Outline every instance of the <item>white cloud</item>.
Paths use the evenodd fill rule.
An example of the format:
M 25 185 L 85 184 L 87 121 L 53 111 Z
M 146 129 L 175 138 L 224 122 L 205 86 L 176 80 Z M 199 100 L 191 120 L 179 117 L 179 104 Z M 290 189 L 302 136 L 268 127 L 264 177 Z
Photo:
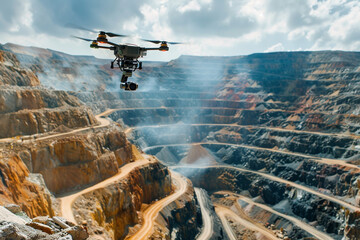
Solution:
M 129 20 L 124 22 L 123 25 L 123 29 L 126 31 L 130 32 L 134 32 L 138 30 L 138 28 L 140 21 L 139 17 L 135 17 Z
M 274 45 L 265 50 L 264 52 L 273 52 L 280 51 L 284 51 L 285 49 L 282 43 L 278 43 Z
M 360 21 L 360 6 L 356 6 L 351 8 L 350 12 L 348 14 L 338 18 L 335 22 L 333 22 L 328 31 L 330 36 L 331 37 L 335 40 L 348 40 L 353 37 L 354 34 L 356 36 L 355 37 L 359 39 L 360 35 L 360 29 L 359 31 Z
M 178 11 L 181 13 L 183 13 L 189 11 L 198 11 L 202 8 L 201 7 L 197 0 L 193 0 L 191 1 L 185 5 L 178 7 Z
M 360 0 L 286 0 L 186 0 L 173 1 L 165 0 L 155 1 L 145 0 L 138 1 L 116 0 L 109 0 L 101 3 L 97 0 L 58 1 L 36 0 L 15 0 L 3 2 L 0 11 L 0 40 L 48 48 L 79 54 L 93 54 L 87 43 L 68 38 L 71 34 L 89 38 L 93 37 L 92 33 L 63 28 L 63 24 L 70 22 L 90 28 L 97 28 L 120 33 L 135 35 L 141 38 L 190 42 L 195 44 L 171 46 L 170 52 L 164 53 L 150 52 L 146 60 L 168 60 L 183 54 L 210 55 L 240 55 L 266 51 L 313 50 L 337 49 L 342 50 L 360 50 Z M 130 42 L 147 46 L 149 44 L 132 39 Z M 119 42 L 123 39 L 113 39 Z

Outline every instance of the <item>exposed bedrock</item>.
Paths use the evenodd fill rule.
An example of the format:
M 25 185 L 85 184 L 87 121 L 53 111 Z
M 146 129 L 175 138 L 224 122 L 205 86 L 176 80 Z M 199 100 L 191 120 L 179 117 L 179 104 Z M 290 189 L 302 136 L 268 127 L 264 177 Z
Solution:
M 175 170 L 190 178 L 195 186 L 204 188 L 211 193 L 220 190 L 226 190 L 247 195 L 252 198 L 259 196 L 263 199 L 265 203 L 271 206 L 275 205 L 284 200 L 288 200 L 293 214 L 310 222 L 316 221 L 321 227 L 324 232 L 331 233 L 338 235 L 343 235 L 347 215 L 350 211 L 337 203 L 326 200 L 308 192 L 287 185 L 283 183 L 277 182 L 257 176 L 251 173 L 245 173 L 229 168 L 210 168 L 206 169 L 190 168 L 183 168 L 179 167 Z M 357 227 L 348 223 L 349 231 L 355 231 Z
M 221 239 L 228 240 L 228 238 L 227 234 L 224 234 L 224 228 L 219 217 L 216 214 L 213 203 L 210 197 L 205 189 L 198 188 L 196 193 L 197 200 L 200 206 L 201 206 L 200 200 L 201 201 L 203 201 L 203 205 L 205 213 L 202 212 L 202 215 L 206 217 L 207 217 L 208 214 L 210 225 L 211 233 L 208 239 L 211 240 L 217 240 Z M 205 230 L 205 222 L 203 218 L 203 222 L 201 232 L 198 234 L 197 238 L 201 236 Z
M 78 223 L 85 221 L 92 236 L 101 235 L 107 239 L 124 239 L 128 233 L 129 227 L 136 225 L 139 221 L 140 216 L 139 213 L 142 203 L 150 203 L 155 200 L 163 198 L 171 193 L 171 178 L 167 168 L 158 163 L 149 163 L 136 169 L 127 177 L 121 180 L 114 182 L 107 186 L 83 195 L 76 200 L 73 206 L 74 215 Z
M 231 164 L 258 171 L 261 170 L 271 173 L 284 179 L 295 182 L 298 181 L 310 186 L 316 187 L 338 196 L 343 196 L 354 200 L 359 192 L 360 175 L 358 171 L 347 167 L 343 167 L 336 165 L 331 165 L 315 161 L 317 159 L 309 157 L 294 155 L 287 152 L 273 152 L 266 149 L 252 149 L 245 146 L 236 146 L 232 145 L 203 143 L 202 145 L 208 152 L 213 154 L 216 159 L 221 159 L 221 162 Z M 191 145 L 185 145 L 181 146 L 172 146 L 155 148 L 148 151 L 147 152 L 156 156 L 168 164 L 176 164 L 188 154 Z M 210 161 L 208 160 L 202 164 L 210 165 Z
M 0 167 L 0 177 L 1 181 L 0 188 L 0 202 L 4 205 L 14 203 L 18 204 L 21 208 L 28 216 L 33 217 L 44 215 L 53 216 L 54 212 L 52 208 L 52 202 L 50 194 L 46 188 L 41 175 L 31 174 L 25 165 L 18 156 L 4 157 L 1 156 Z
M 101 89 L 104 90 L 109 88 L 113 89 L 118 78 L 113 78 L 114 71 L 112 71 L 108 66 L 108 61 L 103 59 L 99 59 L 89 56 L 74 56 L 56 51 L 34 47 L 25 47 L 9 43 L 0 46 L 0 48 L 13 53 L 21 63 L 23 68 L 30 70 L 38 76 L 39 81 L 43 86 L 60 90 L 75 91 L 97 90 Z M 117 83 L 115 87 L 119 87 Z
M 0 44 L 0 73 L 1 71 L 0 80 L 0 85 L 6 85 L 29 86 L 36 86 L 40 85 L 40 82 L 36 75 L 30 70 L 22 68 L 17 58 L 14 54 L 7 51 L 3 51 Z
M 298 226 L 293 222 L 283 217 L 282 213 L 276 213 L 276 211 L 269 211 L 266 209 L 259 207 L 256 203 L 262 203 L 263 203 L 262 197 L 255 197 L 256 204 L 250 204 L 242 199 L 238 199 L 234 193 L 223 191 L 225 192 L 216 192 L 211 195 L 211 198 L 213 202 L 232 209 L 236 213 L 241 216 L 241 215 L 246 214 L 252 221 L 260 223 L 268 227 L 272 225 L 277 229 L 283 229 L 282 236 L 286 231 L 286 235 L 291 239 L 301 239 L 313 237 L 313 235 Z M 285 212 L 289 214 L 292 210 L 288 209 L 288 200 L 283 200 L 278 204 L 273 207 L 276 208 L 282 208 Z
M 13 54 L 8 54 L 1 65 L 4 72 L 2 84 L 12 84 L 33 86 L 41 82 L 56 89 L 71 90 L 74 98 L 78 98 L 97 114 L 109 108 L 118 109 L 109 116 L 116 122 L 135 128 L 126 131 L 137 145 L 171 165 L 186 162 L 192 147 L 188 144 L 200 142 L 209 154 L 200 156 L 211 156 L 211 163 L 226 163 L 265 174 L 274 175 L 281 179 L 300 183 L 309 189 L 326 194 L 331 197 L 358 204 L 360 200 L 358 167 L 346 164 L 359 164 L 360 104 L 360 70 L 359 66 L 360 54 L 355 52 L 328 51 L 314 52 L 283 52 L 231 57 L 205 57 L 183 56 L 168 63 L 145 63 L 143 71 L 136 71 L 132 79 L 140 84 L 138 91 L 132 93 L 108 91 L 118 90 L 118 76 L 104 67 L 105 61 L 86 57 L 75 57 L 49 50 L 18 47 L 10 44 L 1 47 L 15 53 L 24 68 L 20 66 Z M 287 200 L 292 213 L 311 222 L 322 231 L 332 233 L 339 238 L 343 233 L 350 238 L 358 233 L 358 215 L 333 202 L 285 184 L 268 180 L 258 174 L 230 170 L 208 169 L 203 173 L 197 169 L 191 178 L 196 186 L 201 186 L 210 191 L 227 189 L 251 197 L 260 196 L 270 207 Z M 114 168 L 120 165 L 116 151 L 105 147 L 99 134 L 93 134 L 90 139 L 66 138 L 28 148 L 21 156 L 29 168 L 38 168 L 46 174 L 36 159 L 46 155 L 52 160 L 44 161 L 50 168 L 48 175 L 65 174 L 73 182 L 75 172 L 86 180 L 77 183 L 83 186 L 102 179 L 106 175 L 111 176 L 116 171 L 102 170 L 102 166 Z M 6 126 L 7 136 L 30 134 L 26 130 L 15 127 L 18 119 L 36 129 L 33 133 L 51 131 L 60 125 L 55 121 L 49 125 L 36 116 L 45 111 L 57 112 L 64 107 L 75 107 L 75 101 L 66 102 L 62 94 L 46 94 L 35 89 L 33 95 L 27 92 L 30 86 L 20 91 L 6 90 L 1 92 L 20 104 L 6 103 L 9 107 L 0 108 L 7 121 L 14 125 L 12 132 Z M 65 152 L 73 150 L 81 152 L 78 165 Z M 194 124 L 230 124 L 233 126 L 188 126 L 181 123 Z M 58 100 L 58 106 L 46 100 L 49 96 Z M 36 118 L 22 115 L 24 111 L 34 112 Z M 169 126 L 149 128 L 143 126 L 160 124 Z M 89 120 L 80 124 L 87 126 L 94 124 Z M 36 73 L 39 77 L 34 79 L 28 69 Z M 88 167 L 96 170 L 96 174 L 87 172 Z M 61 192 L 61 188 L 50 181 L 54 188 Z M 14 72 L 13 77 L 7 77 L 10 71 Z M 99 227 L 98 235 L 105 231 Z M 136 220 L 129 215 L 129 222 Z M 114 219 L 106 215 L 110 222 Z M 121 192 L 117 188 L 112 192 Z M 37 103 L 32 99 L 40 99 Z
M 229 124 L 250 125 L 254 126 L 275 127 L 291 130 L 301 130 L 319 132 L 356 134 L 360 133 L 360 126 L 359 128 L 360 119 L 358 115 L 346 114 L 340 114 L 332 112 L 316 112 L 299 110 L 303 112 L 292 111 L 287 108 L 285 110 L 269 107 L 262 109 L 246 109 L 230 107 L 221 107 L 225 104 L 219 104 L 215 107 L 206 105 L 198 102 L 204 102 L 209 100 L 190 100 L 191 107 L 185 107 L 180 104 L 185 101 L 180 98 L 175 100 L 180 105 L 174 106 L 168 106 L 161 102 L 161 106 L 152 107 L 154 106 L 147 107 L 151 101 L 145 101 L 141 99 L 132 100 L 130 106 L 123 103 L 119 104 L 112 102 L 112 109 L 123 108 L 109 116 L 115 121 L 122 119 L 127 126 L 136 126 L 156 124 L 155 120 L 148 117 L 151 115 L 156 119 L 160 119 L 159 124 L 176 124 L 180 122 L 191 123 L 208 123 Z M 214 100 L 217 103 L 224 100 Z M 168 118 L 164 118 L 164 114 L 167 114 Z
M 0 114 L 0 128 L 4 130 L 0 132 L 0 137 L 4 138 L 42 133 L 46 133 L 55 130 L 59 127 L 73 128 L 77 128 L 94 125 L 97 123 L 96 119 L 90 110 L 85 107 L 63 107 L 61 108 L 51 109 L 25 110 L 21 110 L 17 112 L 2 114 Z
M 87 185 L 96 183 L 117 173 L 119 167 L 133 160 L 134 151 L 137 151 L 127 140 L 124 134 L 115 127 L 102 131 L 96 131 L 93 133 L 85 134 L 53 140 L 46 140 L 39 142 L 36 146 L 29 144 L 26 149 L 22 150 L 19 155 L 30 171 L 36 173 L 41 173 L 44 177 L 45 182 L 50 191 L 57 194 L 81 188 Z
M 77 98 L 62 91 L 57 91 L 46 89 L 42 87 L 36 75 L 17 60 L 17 57 L 12 53 L 0 50 L 0 85 L 3 85 L 0 91 L 0 130 L 0 138 L 4 138 L 41 133 L 52 131 L 60 126 L 64 126 L 68 128 L 76 128 L 93 125 L 97 122 L 90 109 L 81 104 Z
M 201 126 L 182 124 L 175 125 L 142 127 L 134 131 L 139 131 L 134 138 L 140 137 L 146 142 L 148 146 L 158 145 L 162 145 L 191 142 L 202 142 L 213 141 L 221 143 L 237 144 L 241 144 L 263 148 L 274 148 L 286 151 L 301 153 L 305 154 L 330 158 L 341 158 L 345 159 L 350 158 L 354 158 L 359 156 L 359 151 L 356 147 L 360 143 L 359 139 L 341 135 L 324 135 L 308 132 L 285 130 L 261 127 L 231 126 L 226 126 L 222 125 L 214 126 L 216 123 Z M 181 139 L 179 132 L 187 136 Z
M 150 238 L 157 239 L 163 237 L 160 239 L 194 239 L 198 233 L 201 226 L 201 213 L 196 200 L 194 190 L 191 182 L 188 180 L 187 188 L 186 192 L 174 201 L 169 204 L 162 209 L 159 213 L 156 219 L 158 224 L 154 227 L 162 230 L 160 231 L 156 231 Z M 171 237 L 176 235 L 176 238 Z M 161 232 L 164 234 L 159 234 Z
M 4 86 L 0 91 L 0 114 L 8 113 L 12 112 L 16 112 L 24 109 L 33 110 L 44 108 L 56 108 L 64 106 L 74 107 L 78 107 L 81 105 L 76 97 L 72 96 L 67 93 L 63 91 L 50 91 L 42 87 L 26 87 Z

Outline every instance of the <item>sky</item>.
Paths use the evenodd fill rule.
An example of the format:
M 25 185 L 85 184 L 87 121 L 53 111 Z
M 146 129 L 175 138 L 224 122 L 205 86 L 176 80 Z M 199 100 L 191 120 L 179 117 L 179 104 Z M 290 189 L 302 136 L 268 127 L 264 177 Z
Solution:
M 247 55 L 252 53 L 282 51 L 326 50 L 360 51 L 360 0 L 159 0 L 155 1 L 147 0 L 14 0 L 0 0 L 1 4 L 0 13 L 0 44 L 9 42 L 27 46 L 33 46 L 52 49 L 75 55 L 93 55 L 100 58 L 113 58 L 113 54 L 109 50 L 89 49 L 89 43 L 70 37 L 74 35 L 91 39 L 96 38 L 96 34 L 76 29 L 66 28 L 67 24 L 74 24 L 96 30 L 101 30 L 133 36 L 125 39 L 119 38 L 110 40 L 117 43 L 132 43 L 147 47 L 154 47 L 153 43 L 141 42 L 139 38 L 186 42 L 186 44 L 170 46 L 170 52 L 149 52 L 145 60 L 168 61 L 183 55 L 223 56 Z

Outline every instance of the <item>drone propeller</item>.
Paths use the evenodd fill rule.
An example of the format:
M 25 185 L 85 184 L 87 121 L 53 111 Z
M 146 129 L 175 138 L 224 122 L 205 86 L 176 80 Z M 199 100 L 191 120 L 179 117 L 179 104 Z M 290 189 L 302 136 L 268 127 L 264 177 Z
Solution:
M 89 39 L 75 36 L 72 36 L 72 37 L 82 40 L 90 42 L 97 41 L 95 40 Z
M 116 33 L 107 32 L 103 32 L 109 37 L 129 37 L 129 35 L 115 34 Z
M 92 29 L 90 29 L 80 26 L 73 24 L 69 24 L 71 23 L 67 24 L 66 23 L 65 27 L 76 29 L 77 29 L 90 32 L 95 33 L 100 33 L 102 35 L 107 35 L 109 37 L 128 37 L 128 35 L 116 34 L 116 33 L 101 31 L 96 31 Z
M 69 23 L 65 25 L 65 27 L 70 28 L 81 30 L 90 32 L 94 33 L 98 33 L 97 31 L 90 29 L 74 24 Z
M 171 45 L 180 44 L 184 44 L 181 42 L 170 42 L 158 40 L 152 40 L 144 39 L 140 39 L 143 41 L 152 42 L 150 43 L 158 44 L 162 43 L 167 44 L 173 44 Z

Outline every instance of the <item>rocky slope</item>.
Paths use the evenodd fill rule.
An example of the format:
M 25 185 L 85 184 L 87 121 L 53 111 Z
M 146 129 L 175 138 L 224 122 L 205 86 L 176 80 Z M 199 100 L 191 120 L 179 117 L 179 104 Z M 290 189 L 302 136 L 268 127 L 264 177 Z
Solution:
M 359 111 L 357 103 L 359 99 L 360 54 L 356 52 L 324 51 L 320 52 L 298 52 L 257 54 L 235 57 L 201 57 L 183 56 L 171 62 L 157 66 L 152 66 L 137 75 L 140 86 L 152 77 L 152 88 L 147 88 L 146 92 L 126 93 L 104 93 L 96 95 L 87 93 L 73 93 L 96 111 L 101 111 L 104 105 L 116 110 L 108 116 L 114 120 L 130 127 L 128 133 L 135 143 L 148 153 L 156 155 L 164 162 L 170 165 L 178 164 L 191 153 L 191 144 L 200 144 L 207 149 L 210 158 L 207 164 L 213 164 L 213 159 L 245 169 L 264 172 L 290 182 L 298 182 L 307 187 L 348 202 L 352 205 L 358 207 L 360 202 L 359 184 Z M 340 238 L 344 235 L 353 239 L 358 228 L 351 219 L 358 214 L 351 209 L 347 214 L 342 213 L 342 208 L 308 192 L 299 199 L 288 193 L 292 191 L 279 182 L 269 183 L 255 175 L 246 188 L 241 188 L 237 185 L 222 183 L 221 171 L 212 170 L 217 177 L 203 185 L 195 181 L 195 186 L 200 186 L 210 191 L 223 189 L 239 192 L 256 186 L 257 190 L 251 190 L 251 197 L 261 196 L 263 191 L 271 193 L 282 192 L 279 196 L 268 196 L 265 202 L 272 206 L 285 198 L 290 200 L 291 216 L 308 219 L 335 238 Z M 198 171 L 196 178 L 206 180 L 210 177 Z M 320 217 L 316 219 L 312 213 L 317 212 Z M 308 209 L 309 216 L 300 209 Z M 232 173 L 227 179 L 237 178 Z M 327 210 L 321 208 L 322 203 Z M 215 185 L 214 189 L 208 185 Z
M 21 210 L 20 206 L 13 204 L 11 204 L 4 207 L 0 206 L 0 239 L 46 239 L 50 240 L 54 239 L 74 239 L 83 240 L 88 239 L 89 234 L 87 232 L 86 228 L 72 223 L 60 217 L 39 216 L 31 219 L 23 212 Z
M 96 120 L 92 114 L 85 106 L 81 105 L 77 99 L 69 95 L 63 91 L 50 91 L 40 86 L 40 81 L 34 72 L 20 64 L 16 56 L 12 53 L 0 49 L 0 70 L 1 74 L 0 85 L 3 85 L 0 94 L 0 122 L 1 130 L 0 137 L 3 138 L 49 132 L 62 125 L 69 128 L 77 128 L 85 125 L 88 126 L 95 124 Z
M 124 239 L 128 233 L 129 227 L 136 225 L 139 221 L 139 212 L 143 203 L 148 204 L 156 199 L 160 199 L 171 193 L 171 180 L 167 168 L 157 163 L 149 163 L 132 172 L 127 178 L 114 182 L 106 187 L 95 190 L 84 195 L 77 199 L 74 205 L 76 215 L 78 215 L 76 220 L 79 222 L 85 221 L 89 230 L 91 235 L 101 235 L 106 239 Z
M 139 84 L 139 91 L 130 93 L 118 91 L 117 72 L 108 70 L 106 61 L 83 57 L 76 57 L 48 50 L 18 47 L 7 43 L 1 47 L 7 50 L 2 55 L 3 84 L 7 84 L 0 96 L 7 96 L 0 108 L 3 121 L 12 124 L 3 137 L 37 133 L 48 133 L 61 129 L 93 126 L 96 122 L 92 114 L 82 104 L 88 105 L 97 115 L 109 108 L 114 109 L 108 116 L 123 127 L 129 127 L 126 132 L 133 142 L 147 153 L 154 154 L 167 165 L 193 164 L 193 171 L 181 171 L 192 179 L 195 186 L 204 187 L 211 195 L 214 191 L 228 190 L 239 194 L 244 197 L 261 199 L 266 206 L 276 211 L 286 201 L 285 216 L 303 220 L 334 239 L 340 239 L 344 236 L 354 240 L 359 232 L 358 219 L 360 202 L 359 139 L 359 100 L 360 54 L 356 52 L 326 51 L 318 52 L 293 52 L 258 54 L 234 57 L 203 57 L 183 56 L 168 63 L 145 63 L 143 71 L 137 71 L 134 78 Z M 80 136 L 38 141 L 35 148 L 25 144 L 6 145 L 22 153 L 20 157 L 31 171 L 41 172 L 54 192 L 62 192 L 99 181 L 117 173 L 105 166 L 119 167 L 130 159 L 124 160 L 124 140 L 115 147 L 108 146 L 116 138 L 111 134 L 121 129 L 93 132 L 89 128 Z M 315 236 L 314 232 L 301 228 L 288 227 L 290 236 Z M 100 170 L 77 181 L 72 177 L 90 167 Z M 95 221 L 101 236 L 114 222 L 104 224 L 100 221 Z M 72 181 L 51 181 L 51 175 L 63 176 L 63 173 Z M 183 211 L 194 214 L 192 200 L 189 196 L 188 205 Z M 278 221 L 282 224 L 273 223 L 275 227 L 292 226 L 285 218 Z M 126 224 L 120 223 L 119 232 L 112 236 L 124 236 Z M 110 219 L 102 206 L 98 219 Z M 266 211 L 251 211 L 252 218 L 257 219 Z M 35 126 L 31 133 L 17 127 L 24 125 Z M 38 83 L 58 89 L 47 93 Z M 83 153 L 73 159 L 66 151 Z M 80 121 L 72 122 L 67 116 L 77 116 Z M 46 161 L 50 167 L 43 167 L 38 163 Z M 80 108 L 89 114 L 77 114 Z M 136 216 L 128 221 L 136 223 Z M 217 168 L 209 168 L 217 164 L 222 165 Z M 209 169 L 194 168 L 200 165 Z M 131 157 L 131 151 L 127 149 L 127 155 Z M 56 90 L 73 90 L 68 92 Z
M 121 174 L 122 167 L 143 157 L 136 147 L 128 142 L 119 124 L 115 124 L 108 120 L 95 117 L 91 110 L 80 101 L 74 94 L 70 95 L 66 90 L 101 90 L 97 94 L 101 95 L 101 91 L 111 87 L 113 83 L 112 72 L 106 69 L 101 70 L 104 61 L 88 57 L 78 57 L 43 49 L 23 47 L 11 44 L 0 45 L 0 83 L 3 87 L 0 91 L 0 125 L 3 130 L 0 134 L 0 175 L 2 180 L 0 204 L 17 203 L 23 211 L 31 217 L 43 215 L 55 216 L 62 213 L 62 202 L 55 197 L 67 196 Z M 128 229 L 142 223 L 141 211 L 144 205 L 153 203 L 172 193 L 171 178 L 166 168 L 155 160 L 130 172 L 126 177 L 76 198 L 72 210 L 75 214 L 75 221 L 87 225 L 90 238 L 104 237 L 108 239 L 123 239 L 129 233 Z M 175 211 L 183 217 L 176 225 L 162 226 L 162 230 L 167 231 L 178 238 L 194 236 L 198 233 L 199 214 L 193 215 L 197 208 L 193 195 L 193 190 L 190 186 L 188 193 L 175 204 L 167 208 L 170 212 Z M 36 239 L 27 227 L 14 226 L 21 229 L 20 233 L 32 239 Z M 46 237 L 46 239 L 56 239 L 59 235 Z M 188 221 L 187 226 L 181 226 L 182 221 Z M 171 213 L 168 218 L 175 217 L 175 213 Z M 84 83 L 78 84 L 82 78 Z M 97 114 L 100 111 L 94 108 Z M 168 221 L 167 217 L 162 221 Z M 66 238 L 66 234 L 60 233 Z
M 14 44 L 8 43 L 1 46 L 4 50 L 14 53 L 21 64 L 25 68 L 32 71 L 36 75 L 43 86 L 59 90 L 72 91 L 93 91 L 96 89 L 112 89 L 118 87 L 117 81 L 118 79 L 109 68 L 110 60 L 103 60 L 88 56 L 72 56 L 64 53 L 51 50 L 33 47 L 24 47 Z

